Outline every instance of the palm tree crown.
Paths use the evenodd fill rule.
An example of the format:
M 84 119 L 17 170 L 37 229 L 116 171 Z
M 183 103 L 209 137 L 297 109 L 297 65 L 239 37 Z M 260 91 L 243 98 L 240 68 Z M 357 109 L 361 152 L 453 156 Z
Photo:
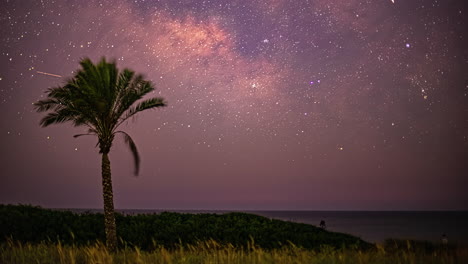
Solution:
M 134 106 L 136 102 L 154 90 L 152 83 L 144 79 L 142 75 L 136 75 L 134 71 L 127 69 L 119 72 L 114 62 L 108 63 L 104 58 L 95 66 L 90 59 L 86 58 L 79 62 L 82 68 L 63 86 L 52 88 L 48 90 L 46 99 L 38 101 L 35 105 L 36 111 L 41 112 L 50 111 L 40 122 L 43 127 L 58 123 L 71 122 L 76 126 L 88 126 L 88 133 L 76 135 L 74 137 L 85 135 L 96 135 L 98 139 L 98 145 L 101 153 L 109 153 L 115 134 L 121 132 L 133 155 L 135 163 L 135 175 L 139 170 L 139 155 L 135 143 L 129 135 L 122 131 L 117 131 L 118 126 L 141 111 L 165 106 L 166 104 L 163 98 L 155 97 L 141 101 Z

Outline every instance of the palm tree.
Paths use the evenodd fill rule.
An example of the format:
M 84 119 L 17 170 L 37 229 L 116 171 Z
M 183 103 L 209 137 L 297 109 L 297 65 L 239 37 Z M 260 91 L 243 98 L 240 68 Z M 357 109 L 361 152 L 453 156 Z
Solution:
M 136 102 L 155 89 L 152 83 L 144 79 L 142 75 L 136 75 L 134 71 L 126 69 L 120 72 L 117 68 L 115 62 L 108 63 L 104 57 L 96 66 L 90 59 L 86 58 L 80 61 L 81 69 L 63 86 L 51 88 L 47 91 L 47 98 L 35 103 L 35 109 L 39 112 L 48 112 L 46 116 L 41 119 L 40 124 L 44 127 L 55 124 L 70 122 L 75 126 L 82 126 L 87 127 L 88 133 L 73 136 L 93 135 L 98 137 L 99 154 L 102 154 L 102 177 L 104 208 L 106 241 L 109 250 L 114 251 L 117 245 L 117 240 L 114 210 L 112 185 L 109 154 L 115 135 L 120 133 L 133 154 L 135 166 L 135 175 L 138 175 L 140 158 L 135 144 L 131 137 L 125 132 L 117 129 L 121 124 L 138 113 L 146 110 L 166 106 L 164 99 L 156 97 Z

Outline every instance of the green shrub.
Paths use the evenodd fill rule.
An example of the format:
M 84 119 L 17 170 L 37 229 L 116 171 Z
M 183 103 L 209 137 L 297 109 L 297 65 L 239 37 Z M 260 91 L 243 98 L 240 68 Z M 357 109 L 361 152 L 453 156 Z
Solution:
M 327 231 L 311 225 L 269 219 L 265 217 L 244 213 L 210 214 L 189 214 L 166 212 L 160 214 L 116 215 L 117 227 L 117 233 L 121 240 L 123 245 L 149 250 L 162 246 L 168 249 L 183 245 L 195 244 L 201 241 L 213 240 L 224 245 L 231 245 L 241 248 L 248 248 L 249 242 L 254 241 L 255 245 L 264 249 L 275 249 L 291 243 L 301 248 L 308 249 L 319 249 L 325 246 L 335 248 L 350 248 L 367 249 L 373 247 L 373 245 L 351 235 Z M 83 213 L 79 214 L 66 211 L 60 211 L 25 205 L 0 205 L 0 242 L 10 238 L 16 241 L 36 243 L 45 241 L 60 242 L 66 245 L 85 245 L 99 241 L 104 241 L 105 236 L 104 232 L 103 215 L 99 213 Z

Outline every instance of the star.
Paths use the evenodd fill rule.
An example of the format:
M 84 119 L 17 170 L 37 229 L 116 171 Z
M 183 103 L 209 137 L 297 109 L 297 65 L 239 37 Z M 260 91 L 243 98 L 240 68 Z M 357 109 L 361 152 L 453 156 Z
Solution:
M 94 155 L 86 155 L 96 144 L 91 138 L 73 139 L 70 135 L 88 133 L 86 128 L 62 125 L 43 130 L 38 123 L 40 117 L 29 103 L 44 99 L 48 88 L 60 86 L 78 72 L 80 58 L 88 57 L 96 63 L 103 56 L 116 62 L 119 69 L 129 68 L 153 83 L 156 89 L 150 96 L 167 98 L 168 108 L 142 114 L 137 121 L 122 124 L 122 130 L 130 133 L 141 154 L 143 171 L 151 176 L 132 181 L 132 189 L 122 180 L 121 197 L 137 196 L 127 205 L 138 207 L 184 207 L 183 199 L 208 208 L 239 208 L 243 206 L 277 208 L 287 205 L 287 201 L 261 203 L 258 197 L 287 197 L 293 189 L 297 200 L 289 203 L 300 209 L 384 209 L 381 204 L 391 204 L 401 209 L 468 208 L 463 202 L 467 196 L 460 183 L 468 172 L 459 162 L 466 160 L 468 131 L 464 130 L 468 88 L 463 70 L 466 66 L 466 8 L 463 1 L 390 1 L 391 5 L 376 1 L 348 1 L 332 0 L 300 1 L 279 0 L 193 1 L 171 1 L 88 0 L 57 4 L 52 1 L 4 1 L 8 11 L 3 24 L 0 58 L 0 104 L 7 126 L 2 130 L 8 137 L 0 137 L 0 147 L 8 160 L 1 169 L 7 173 L 18 172 L 18 180 L 11 180 L 9 186 L 0 185 L 0 194 L 8 200 L 21 190 L 13 188 L 29 182 L 30 175 L 40 174 L 44 182 L 55 181 L 54 163 L 69 169 L 69 185 L 63 187 L 85 186 L 87 170 L 77 167 L 77 160 L 98 168 Z M 323 180 L 323 189 L 334 189 L 345 185 L 364 186 L 358 200 L 351 191 L 344 191 L 340 201 L 332 192 L 324 194 L 324 205 L 315 202 L 314 190 L 305 190 L 300 184 L 314 186 L 314 177 L 306 178 L 312 167 Z M 46 206 L 79 204 L 86 190 L 76 187 L 77 194 L 43 201 Z M 126 173 L 131 163 L 119 162 L 118 146 L 125 144 L 119 134 L 116 138 L 116 150 L 113 154 L 112 171 Z M 286 183 L 285 188 L 261 188 L 255 191 L 250 183 L 253 177 Z M 182 186 L 198 186 L 200 182 L 220 194 L 214 200 L 209 194 Z M 42 148 L 44 157 L 38 160 L 32 155 L 11 155 L 7 153 L 29 153 Z M 52 151 L 64 149 L 74 153 L 76 160 Z M 343 177 L 351 168 L 359 168 L 359 176 Z M 384 200 L 378 191 L 383 186 L 389 186 Z M 224 161 L 235 169 L 219 171 Z M 228 181 L 212 181 L 221 173 Z M 375 177 L 376 164 L 381 164 L 382 171 Z M 51 130 L 71 137 L 54 137 Z M 29 164 L 18 171 L 14 163 Z M 433 201 L 435 190 L 439 204 L 420 201 Z M 34 202 L 34 192 L 23 198 Z M 419 188 L 420 182 L 427 182 L 428 188 Z M 162 187 L 168 192 L 149 192 Z M 240 192 L 245 193 L 241 202 L 236 195 Z M 327 179 L 342 179 L 339 185 Z M 441 128 L 432 134 L 434 124 Z M 405 189 L 396 185 L 405 181 Z M 292 168 L 287 160 L 296 162 Z

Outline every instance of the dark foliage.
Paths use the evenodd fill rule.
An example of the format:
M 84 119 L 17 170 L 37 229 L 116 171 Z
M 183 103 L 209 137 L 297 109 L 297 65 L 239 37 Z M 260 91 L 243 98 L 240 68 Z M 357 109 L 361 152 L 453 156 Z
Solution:
M 336 248 L 353 248 L 364 249 L 371 248 L 372 245 L 360 239 L 350 235 L 340 233 L 330 232 L 311 225 L 269 219 L 264 217 L 245 213 L 211 214 L 187 214 L 166 212 L 160 214 L 116 215 L 117 227 L 117 234 L 127 246 L 136 246 L 148 250 L 158 246 L 172 248 L 179 245 L 194 244 L 199 241 L 204 241 L 212 239 L 222 244 L 231 244 L 238 247 L 245 247 L 253 240 L 256 246 L 266 249 L 278 248 L 291 243 L 297 246 L 309 249 L 319 249 L 324 246 L 328 246 Z M 73 244 L 81 245 L 105 240 L 103 215 L 98 213 L 84 213 L 78 214 L 67 211 L 59 211 L 24 205 L 0 205 L 0 241 L 4 241 L 9 238 L 22 242 L 60 241 L 65 244 Z
M 135 164 L 135 175 L 138 175 L 140 159 L 136 145 L 130 136 L 126 132 L 117 130 L 121 124 L 145 110 L 154 109 L 166 106 L 165 99 L 158 97 L 143 99 L 145 95 L 155 91 L 153 84 L 142 76 L 129 69 L 119 70 L 114 62 L 108 62 L 104 57 L 95 65 L 88 57 L 80 61 L 81 69 L 77 70 L 73 78 L 67 80 L 65 85 L 48 89 L 46 98 L 33 104 L 37 112 L 46 112 L 40 123 L 44 127 L 54 124 L 70 122 L 75 126 L 82 126 L 88 129 L 88 133 L 73 136 L 78 137 L 86 135 L 97 136 L 98 140 L 96 146 L 99 146 L 100 153 L 109 153 L 116 134 L 122 134 L 133 156 Z

